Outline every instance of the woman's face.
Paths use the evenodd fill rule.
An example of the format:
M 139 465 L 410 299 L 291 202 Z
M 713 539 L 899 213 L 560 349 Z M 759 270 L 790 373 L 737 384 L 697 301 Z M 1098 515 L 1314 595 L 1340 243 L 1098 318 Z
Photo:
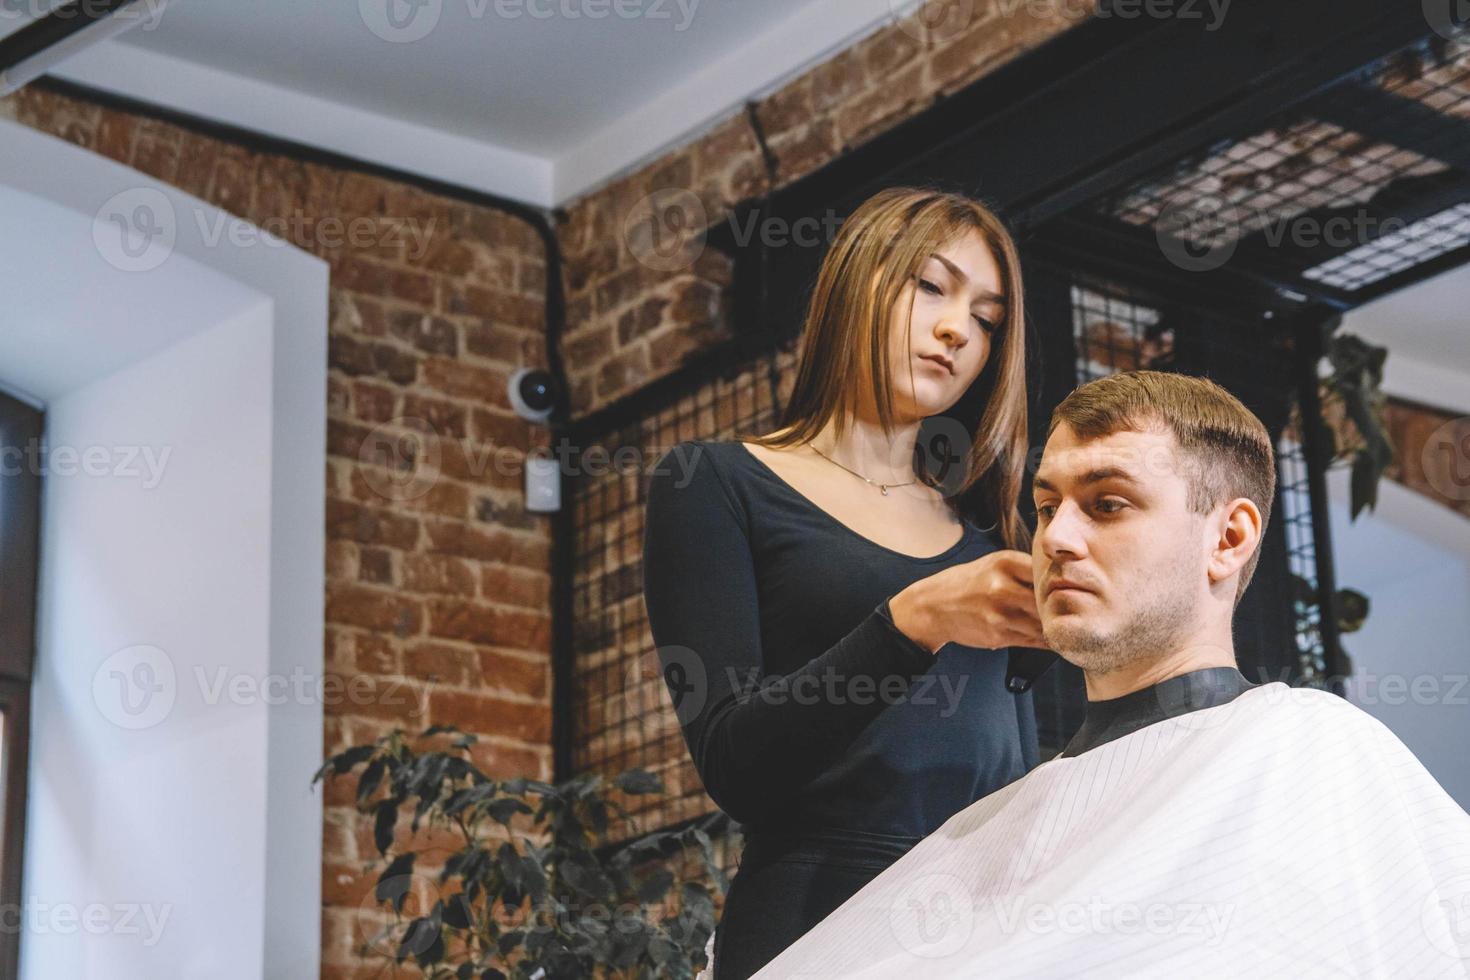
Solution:
M 891 310 L 888 336 L 895 412 L 901 418 L 915 420 L 939 414 L 952 406 L 979 376 L 990 355 L 994 334 L 1003 323 L 1005 299 L 999 265 L 981 235 L 973 230 L 953 243 L 935 252 L 922 261 L 916 278 L 903 286 Z M 912 308 L 911 330 L 904 330 L 910 304 Z M 949 360 L 948 368 L 938 361 Z

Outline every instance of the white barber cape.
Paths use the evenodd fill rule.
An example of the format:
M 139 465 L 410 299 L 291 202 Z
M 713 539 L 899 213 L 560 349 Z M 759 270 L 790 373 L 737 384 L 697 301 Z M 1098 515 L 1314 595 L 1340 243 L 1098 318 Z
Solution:
M 1470 819 L 1388 729 L 1360 709 L 1329 693 L 1272 682 L 1249 690 L 1226 704 L 1167 719 L 1071 758 L 1056 758 L 955 815 L 755 975 L 759 980 L 829 978 L 1169 977 L 1319 977 L 1470 978 Z

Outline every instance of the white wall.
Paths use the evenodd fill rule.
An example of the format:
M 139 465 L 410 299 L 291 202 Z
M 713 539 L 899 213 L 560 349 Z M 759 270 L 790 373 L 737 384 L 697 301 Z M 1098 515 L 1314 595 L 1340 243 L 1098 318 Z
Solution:
M 322 676 L 327 267 L 270 236 L 215 234 L 237 220 L 150 178 L 55 138 L 0 120 L 0 221 L 14 232 L 0 242 L 0 385 L 46 408 L 49 466 L 43 473 L 42 551 L 24 874 L 21 975 L 26 978 L 317 978 L 320 958 L 321 795 L 309 782 L 322 757 L 322 704 L 312 693 L 279 701 L 273 680 Z M 118 250 L 117 201 L 131 214 L 140 200 L 168 227 L 167 248 L 133 269 Z M 89 466 L 66 465 L 55 449 L 74 449 Z
M 101 903 L 110 910 L 107 928 L 84 940 L 58 930 L 52 916 L 36 912 L 22 941 L 26 977 L 262 977 L 267 769 L 267 704 L 260 699 L 209 698 L 216 669 L 257 679 L 268 674 L 270 503 L 270 427 L 270 304 L 266 302 L 47 406 L 48 449 L 101 447 L 113 461 L 135 446 L 162 464 L 139 466 L 139 474 L 49 475 L 44 484 L 39 652 L 33 692 L 33 746 L 28 823 L 26 898 L 53 908 Z M 124 931 L 123 910 L 132 911 L 138 932 Z
M 1386 479 L 1380 483 L 1376 510 L 1361 512 L 1356 522 L 1349 522 L 1347 469 L 1335 469 L 1329 475 L 1331 529 L 1338 586 L 1355 588 L 1370 597 L 1370 612 L 1361 630 L 1345 635 L 1342 641 L 1352 660 L 1354 673 L 1348 684 L 1348 697 L 1384 723 L 1400 738 L 1458 803 L 1470 811 L 1470 638 L 1470 521 L 1417 493 Z

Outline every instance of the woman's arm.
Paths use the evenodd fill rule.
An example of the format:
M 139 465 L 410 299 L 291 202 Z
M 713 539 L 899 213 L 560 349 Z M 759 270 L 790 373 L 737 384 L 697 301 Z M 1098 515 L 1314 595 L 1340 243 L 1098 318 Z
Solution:
M 902 633 L 876 608 L 833 646 L 793 673 L 764 679 L 755 573 L 744 515 L 703 447 L 685 441 L 661 458 L 649 480 L 643 549 L 644 591 L 650 628 L 690 754 L 711 798 L 737 821 L 750 825 L 780 811 L 801 787 L 834 763 L 887 705 L 883 697 L 825 699 L 824 679 L 832 674 L 843 683 L 860 674 L 875 677 L 877 691 L 906 692 L 914 676 L 925 673 L 935 662 L 933 654 Z M 694 464 L 686 470 L 670 461 L 675 451 Z

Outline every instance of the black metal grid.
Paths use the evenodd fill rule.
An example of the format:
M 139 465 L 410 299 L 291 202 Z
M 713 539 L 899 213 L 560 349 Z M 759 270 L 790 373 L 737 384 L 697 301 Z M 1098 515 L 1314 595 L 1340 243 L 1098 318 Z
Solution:
M 1154 233 L 1157 243 L 1135 238 L 1139 247 L 1179 248 L 1340 308 L 1356 305 L 1424 276 L 1470 260 L 1470 42 L 1431 35 L 1411 47 L 1379 61 L 1280 112 L 1249 133 L 1201 148 L 1147 178 L 1097 200 L 1091 209 L 1099 216 Z
M 648 470 L 669 448 L 686 439 L 723 439 L 775 429 L 782 388 L 792 378 L 795 356 L 788 344 L 736 360 L 714 357 L 706 370 L 687 373 L 680 386 L 644 403 L 634 417 L 606 432 L 584 432 L 574 440 L 579 473 L 571 503 L 575 517 L 575 545 L 572 580 L 574 670 L 572 765 L 575 772 L 599 771 L 610 776 L 639 766 L 661 776 L 666 794 L 623 800 L 646 831 L 680 824 L 715 812 L 691 760 L 661 676 L 643 602 L 641 553 Z M 602 466 L 601 460 L 616 460 L 621 452 L 624 467 Z
M 1315 686 L 1323 682 L 1329 673 L 1328 658 L 1321 628 L 1323 605 L 1319 598 L 1320 592 L 1317 569 L 1317 550 L 1312 517 L 1310 487 L 1311 474 L 1306 453 L 1301 442 L 1301 404 L 1299 399 L 1293 409 L 1292 424 L 1278 444 L 1278 514 L 1286 535 L 1289 568 L 1293 578 L 1292 604 L 1302 682 Z

